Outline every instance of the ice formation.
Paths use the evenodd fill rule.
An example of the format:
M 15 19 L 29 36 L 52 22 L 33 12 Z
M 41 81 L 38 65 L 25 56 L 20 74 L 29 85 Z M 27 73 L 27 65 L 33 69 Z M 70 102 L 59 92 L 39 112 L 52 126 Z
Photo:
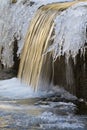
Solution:
M 19 0 L 17 3 L 13 4 L 12 4 L 10 0 L 0 0 L 0 47 L 1 59 L 2 63 L 4 66 L 5 67 L 12 67 L 14 63 L 13 60 L 13 46 L 15 45 L 13 45 L 15 41 L 15 39 L 17 39 L 19 48 L 18 50 L 18 54 L 19 54 L 23 46 L 24 40 L 25 35 L 30 22 L 31 18 L 36 10 L 37 10 L 38 6 L 38 5 L 33 6 L 33 4 L 31 8 L 30 3 L 30 1 L 28 1 L 24 3 L 22 2 L 25 0 Z
M 19 0 L 15 3 L 12 3 L 11 0 L 0 0 L 0 55 L 1 55 L 0 57 L 1 61 L 5 68 L 6 67 L 12 67 L 14 63 L 13 58 L 13 50 L 15 39 L 16 38 L 18 42 L 19 49 L 18 50 L 18 55 L 19 55 L 23 47 L 24 39 L 25 35 L 31 19 L 35 12 L 41 5 L 53 2 L 52 0 L 50 1 L 44 1 L 36 0 L 38 1 L 34 0 L 29 1 L 31 0 L 24 1 L 26 0 Z M 58 1 L 60 0 L 56 0 L 54 1 Z M 31 1 L 31 5 L 30 3 Z
M 70 8 L 66 10 L 56 17 L 55 22 L 55 34 L 54 41 L 53 45 L 48 49 L 53 50 L 53 58 L 55 59 L 59 56 L 66 54 L 68 56 L 72 55 L 73 59 L 78 53 L 79 49 L 81 49 L 81 50 L 84 55 L 84 48 L 86 47 L 85 45 L 87 42 L 87 3 L 82 2 L 78 4 L 77 4 Z
M 61 1 L 62 2 L 66 0 L 47 0 L 49 1 L 43 0 L 30 0 L 24 1 L 26 0 L 19 0 L 15 3 L 12 3 L 11 0 L 0 0 L 0 59 L 4 67 L 12 67 L 14 63 L 13 58 L 13 51 L 15 39 L 17 39 L 19 48 L 17 53 L 18 55 L 20 54 L 23 47 L 24 39 L 27 29 L 32 18 L 38 8 L 42 5 L 44 5 L 50 3 L 57 2 Z M 86 9 L 87 3 L 82 2 L 81 3 L 74 6 L 61 13 L 56 19 L 55 22 L 55 37 L 53 46 L 52 46 L 47 50 L 54 50 L 54 59 L 58 56 L 62 55 L 66 52 L 68 55 L 70 49 L 73 56 L 73 57 L 77 54 L 79 49 L 84 46 L 84 42 L 85 43 L 87 39 L 86 36 L 86 32 L 87 20 L 86 22 L 87 14 L 87 7 Z M 61 53 L 61 51 L 62 47 L 63 49 Z

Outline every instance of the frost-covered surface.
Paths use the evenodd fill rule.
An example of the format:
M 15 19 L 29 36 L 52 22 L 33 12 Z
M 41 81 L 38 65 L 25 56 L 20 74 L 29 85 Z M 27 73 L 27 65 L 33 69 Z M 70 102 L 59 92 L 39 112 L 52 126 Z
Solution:
M 62 1 L 67 1 L 65 0 L 25 0 L 18 0 L 15 4 L 11 3 L 11 0 L 0 0 L 0 57 L 2 64 L 6 67 L 12 67 L 13 63 L 14 65 L 13 58 L 13 51 L 15 39 L 17 39 L 19 48 L 17 53 L 19 55 L 23 47 L 24 42 L 24 38 L 26 34 L 29 24 L 32 18 L 36 11 L 41 5 L 45 5 L 49 3 L 57 2 Z M 60 15 L 56 17 L 55 22 L 55 37 L 53 45 L 47 51 L 54 50 L 54 54 L 53 55 L 55 60 L 56 58 L 56 57 L 64 54 L 65 53 L 69 54 L 70 50 L 73 57 L 77 54 L 79 49 L 84 46 L 84 45 L 87 40 L 86 34 L 87 18 L 87 3 L 82 2 L 70 8 L 65 11 L 63 11 Z M 71 0 L 66 0 L 69 1 Z
M 1 61 L 5 68 L 6 67 L 12 67 L 13 63 L 14 65 L 13 58 L 13 50 L 15 39 L 17 39 L 19 48 L 18 51 L 18 53 L 19 55 L 23 47 L 24 39 L 25 36 L 31 19 L 32 19 L 32 17 L 38 8 L 39 7 L 42 5 L 49 3 L 61 1 L 61 0 L 54 0 L 56 1 L 50 0 L 49 1 L 43 0 L 44 1 L 40 0 L 17 0 L 17 2 L 15 3 L 11 3 L 11 0 L 0 0 L 0 57 Z M 65 0 L 62 0 L 63 1 Z
M 68 1 L 73 1 L 71 0 L 31 0 L 29 1 L 35 1 L 33 2 L 37 3 L 41 5 L 44 5 L 57 2 L 61 2 Z
M 87 2 L 82 2 L 78 4 L 77 4 L 70 8 L 66 10 L 56 17 L 55 22 L 55 36 L 53 45 L 47 50 L 54 50 L 53 56 L 55 60 L 58 56 L 60 56 L 66 54 L 67 56 L 72 55 L 72 57 L 75 57 L 77 54 L 80 48 L 82 52 L 84 55 L 84 46 L 86 42 L 87 44 Z
M 1 59 L 4 66 L 7 67 L 11 67 L 13 64 L 13 44 L 15 40 L 15 37 L 18 41 L 18 46 L 20 46 L 18 52 L 19 53 L 22 48 L 24 42 L 24 38 L 29 24 L 31 18 L 35 10 L 37 10 L 38 7 L 34 6 L 30 7 L 29 4 L 30 2 L 29 1 L 24 3 L 23 5 L 23 0 L 16 2 L 18 3 L 12 4 L 10 0 L 0 0 L 0 45 L 2 49 L 3 47 Z

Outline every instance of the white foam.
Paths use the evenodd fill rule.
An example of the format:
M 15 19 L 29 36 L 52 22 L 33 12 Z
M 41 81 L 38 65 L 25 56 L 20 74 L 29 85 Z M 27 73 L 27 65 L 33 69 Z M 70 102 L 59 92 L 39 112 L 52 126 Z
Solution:
M 19 99 L 32 98 L 45 96 L 49 96 L 54 94 L 56 93 L 61 95 L 61 97 L 63 97 L 67 99 L 70 98 L 68 99 L 75 100 L 76 98 L 76 97 L 72 95 L 68 92 L 66 91 L 62 88 L 59 88 L 57 85 L 56 87 L 52 86 L 53 87 L 48 90 L 42 90 L 44 91 L 40 90 L 39 92 L 39 90 L 36 92 L 33 90 L 31 86 L 27 86 L 19 81 L 17 78 L 13 78 L 11 79 L 5 80 L 1 80 L 0 83 L 0 97 L 8 98 L 13 99 Z
M 37 97 L 38 95 L 38 94 L 34 92 L 32 88 L 27 86 L 23 84 L 16 78 L 12 78 L 12 79 L 0 81 L 0 96 L 2 97 L 14 99 L 20 99 L 32 97 Z

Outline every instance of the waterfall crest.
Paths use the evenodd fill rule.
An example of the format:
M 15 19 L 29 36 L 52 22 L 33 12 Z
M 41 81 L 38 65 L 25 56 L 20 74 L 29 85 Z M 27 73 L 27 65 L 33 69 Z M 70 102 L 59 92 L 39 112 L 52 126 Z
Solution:
M 19 78 L 28 85 L 32 86 L 35 90 L 37 89 L 43 84 L 44 87 L 50 84 L 52 79 L 53 72 L 52 67 L 53 69 L 52 60 L 52 53 L 50 52 L 46 54 L 45 53 L 50 45 L 52 44 L 51 37 L 53 35 L 54 27 L 55 25 L 54 20 L 56 17 L 58 15 L 64 10 L 79 2 L 80 1 L 72 1 L 74 2 L 56 3 L 50 4 L 42 7 L 38 9 L 35 16 L 32 20 L 26 36 L 25 41 L 24 47 L 22 52 L 20 65 L 19 68 L 18 78 Z

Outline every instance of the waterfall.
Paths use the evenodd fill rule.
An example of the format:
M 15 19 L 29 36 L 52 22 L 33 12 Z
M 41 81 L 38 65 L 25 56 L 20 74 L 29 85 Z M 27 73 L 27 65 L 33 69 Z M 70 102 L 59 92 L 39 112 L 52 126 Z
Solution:
M 29 85 L 33 86 L 36 89 L 39 83 L 39 79 L 41 75 L 41 72 L 45 73 L 45 76 L 49 74 L 47 73 L 51 71 L 47 70 L 50 63 L 49 59 L 50 61 L 51 54 L 48 56 L 44 56 L 44 54 L 49 44 L 48 45 L 49 41 L 49 40 L 51 36 L 54 25 L 54 24 L 53 20 L 56 14 L 56 12 L 55 10 L 52 14 L 51 11 L 42 11 L 40 8 L 37 13 L 34 19 L 32 20 L 31 25 L 29 29 L 29 32 L 27 34 L 25 43 L 23 51 L 21 58 L 20 66 L 19 71 L 18 77 L 20 78 Z M 43 66 L 42 68 L 43 64 L 45 64 L 44 67 Z
M 45 53 L 50 45 L 52 45 L 53 41 L 51 39 L 54 32 L 55 34 L 54 29 L 55 25 L 54 21 L 56 17 L 57 16 L 63 11 L 75 4 L 79 2 L 80 1 L 72 1 L 74 2 L 56 3 L 55 3 L 43 6 L 38 9 L 34 17 L 31 21 L 31 23 L 28 30 L 25 40 L 25 42 L 23 50 L 21 55 L 21 59 L 19 68 L 18 77 L 20 79 L 28 85 L 32 86 L 35 90 L 39 89 L 41 85 L 42 86 L 45 88 L 51 84 L 53 77 L 53 72 L 54 74 L 53 67 L 52 52 Z

